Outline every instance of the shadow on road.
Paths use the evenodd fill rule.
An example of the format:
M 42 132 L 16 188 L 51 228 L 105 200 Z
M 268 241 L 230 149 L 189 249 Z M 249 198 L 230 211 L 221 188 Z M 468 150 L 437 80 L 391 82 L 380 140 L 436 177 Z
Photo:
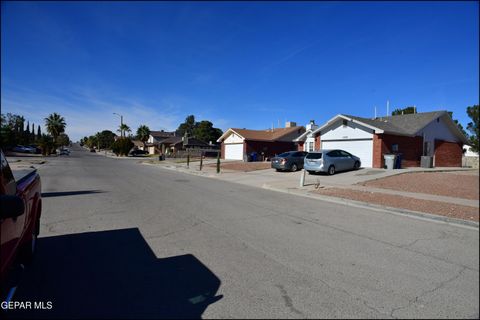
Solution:
M 52 310 L 16 310 L 7 312 L 7 318 L 200 318 L 208 305 L 220 300 L 222 296 L 215 296 L 221 282 L 210 270 L 191 254 L 157 259 L 137 228 L 67 235 L 42 238 L 38 240 L 38 250 L 33 266 L 25 271 L 13 301 L 51 301 L 53 306 Z
M 47 197 L 59 197 L 63 196 L 82 195 L 87 194 L 104 193 L 104 191 L 98 190 L 85 190 L 81 191 L 75 191 L 55 192 L 44 192 L 40 195 L 44 198 Z

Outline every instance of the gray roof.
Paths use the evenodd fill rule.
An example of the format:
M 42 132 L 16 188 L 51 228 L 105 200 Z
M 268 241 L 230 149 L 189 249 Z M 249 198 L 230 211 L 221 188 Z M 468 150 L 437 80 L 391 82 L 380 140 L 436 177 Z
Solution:
M 182 142 L 182 137 L 172 136 L 174 137 L 170 137 L 162 141 L 161 144 L 176 144 L 180 142 Z
M 161 130 L 163 131 L 151 131 L 150 134 L 152 136 L 155 138 L 166 138 L 170 137 L 175 136 L 175 132 L 171 132 L 165 131 Z
M 436 119 L 445 115 L 446 114 L 448 115 L 447 111 L 436 111 L 432 112 L 428 112 L 411 114 L 399 115 L 384 117 L 380 117 L 373 119 L 359 117 L 348 115 L 344 115 L 344 116 L 372 126 L 382 130 L 386 133 L 401 135 L 413 136 L 430 123 Z

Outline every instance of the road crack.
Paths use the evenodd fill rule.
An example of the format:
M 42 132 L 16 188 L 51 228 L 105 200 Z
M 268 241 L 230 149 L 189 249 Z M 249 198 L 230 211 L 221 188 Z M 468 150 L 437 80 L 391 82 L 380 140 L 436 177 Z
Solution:
M 432 289 L 424 291 L 413 299 L 409 300 L 408 304 L 404 306 L 396 307 L 398 308 L 393 308 L 391 312 L 390 311 L 390 316 L 393 318 L 398 318 L 393 314 L 401 310 L 408 308 L 417 303 L 423 298 L 428 295 L 435 292 L 442 288 L 449 283 L 454 281 L 460 277 L 467 268 L 466 267 L 462 267 L 462 269 L 457 272 L 454 276 L 448 279 L 443 281 Z
M 291 298 L 285 288 L 281 285 L 279 285 L 277 284 L 276 286 L 280 291 L 284 300 L 284 302 L 285 306 L 291 310 L 292 312 L 304 317 L 306 316 L 300 311 L 294 307 L 293 302 Z

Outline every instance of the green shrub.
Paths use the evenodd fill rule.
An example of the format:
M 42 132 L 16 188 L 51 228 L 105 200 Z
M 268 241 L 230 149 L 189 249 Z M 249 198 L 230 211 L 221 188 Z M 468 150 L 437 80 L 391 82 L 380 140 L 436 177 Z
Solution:
M 55 145 L 53 139 L 50 135 L 43 134 L 37 142 L 39 146 L 42 151 L 42 155 L 46 156 L 54 152 L 55 150 Z
M 112 151 L 118 156 L 126 156 L 133 147 L 134 145 L 132 141 L 128 138 L 120 138 L 114 142 L 112 146 Z

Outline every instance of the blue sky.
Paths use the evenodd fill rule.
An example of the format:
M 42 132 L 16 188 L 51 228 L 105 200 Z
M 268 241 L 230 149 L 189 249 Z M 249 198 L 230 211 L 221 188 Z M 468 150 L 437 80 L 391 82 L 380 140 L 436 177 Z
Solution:
M 479 2 L 161 2 L 3 2 L 1 9 L 1 99 L 2 113 L 12 112 L 24 115 L 30 122 L 41 123 L 49 113 L 58 112 L 67 119 L 67 132 L 74 141 L 103 129 L 116 130 L 120 119 L 113 112 L 123 114 L 125 122 L 135 131 L 140 124 L 147 124 L 151 130 L 173 130 L 191 113 L 199 120 L 210 120 L 223 130 L 233 127 L 263 129 L 290 121 L 305 125 L 311 118 L 320 124 L 339 113 L 373 117 L 375 105 L 378 115 L 386 115 L 386 101 L 390 100 L 390 109 L 416 104 L 419 112 L 448 109 L 465 127 L 469 120 L 465 112 L 467 106 L 479 103 Z

